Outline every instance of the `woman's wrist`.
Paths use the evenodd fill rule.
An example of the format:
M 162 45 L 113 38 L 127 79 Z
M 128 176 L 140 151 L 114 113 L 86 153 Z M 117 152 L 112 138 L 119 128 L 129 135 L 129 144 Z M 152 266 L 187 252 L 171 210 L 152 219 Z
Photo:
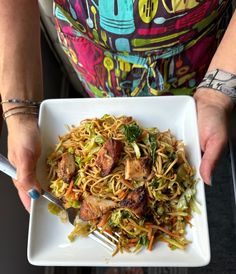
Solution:
M 23 117 L 24 115 L 27 120 L 31 117 L 29 116 L 35 116 L 33 117 L 38 118 L 39 108 L 41 102 L 39 101 L 34 101 L 29 99 L 24 99 L 14 98 L 10 99 L 3 99 L 1 102 L 3 112 L 2 113 L 3 119 L 6 120 L 13 119 L 12 115 L 13 116 L 18 116 L 20 117 L 20 121 L 25 120 Z M 19 117 L 17 120 L 19 121 Z
M 236 75 L 225 71 L 220 69 L 216 69 L 214 70 L 208 71 L 200 84 L 198 85 L 197 89 L 203 88 L 212 89 L 222 93 L 230 97 L 235 105 L 236 103 Z
M 6 121 L 7 128 L 9 133 L 12 133 L 17 134 L 18 131 L 22 130 L 22 128 L 27 128 L 31 130 L 38 130 L 38 119 L 35 115 L 31 115 L 19 114 L 20 115 L 16 115 L 9 117 Z
M 209 88 L 198 88 L 195 93 L 194 96 L 195 99 L 197 103 L 202 103 L 205 105 L 210 105 L 215 106 L 227 112 L 231 112 L 234 106 L 233 100 L 227 95 L 216 90 Z
M 2 115 L 4 120 L 6 120 L 13 116 L 20 116 L 24 115 L 28 117 L 29 115 L 33 116 L 38 117 L 39 111 L 38 107 L 34 106 L 27 106 L 21 105 L 19 106 L 15 106 L 4 111 Z

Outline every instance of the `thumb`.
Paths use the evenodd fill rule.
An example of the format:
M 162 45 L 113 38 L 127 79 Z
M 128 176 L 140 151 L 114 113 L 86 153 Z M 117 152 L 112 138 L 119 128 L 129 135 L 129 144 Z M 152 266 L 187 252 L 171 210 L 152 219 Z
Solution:
M 18 191 L 19 196 L 25 208 L 30 213 L 31 199 L 37 200 L 40 196 L 40 192 L 41 192 L 39 184 L 35 177 L 36 176 L 27 176 L 27 178 L 17 180 L 13 180 L 14 184 Z
M 35 161 L 29 161 L 31 160 L 26 158 L 22 161 L 17 164 L 16 163 L 17 169 L 17 179 L 13 180 L 15 185 L 18 190 L 19 195 L 22 202 L 25 208 L 29 211 L 30 209 L 30 200 L 33 199 L 38 199 L 40 196 L 40 185 L 36 178 L 35 163 Z
M 220 140 L 219 136 L 213 136 L 208 139 L 204 147 L 204 153 L 201 161 L 200 168 L 200 173 L 204 182 L 209 185 L 211 185 L 211 176 L 214 170 L 218 160 L 226 144 L 226 138 L 221 138 Z
M 22 201 L 23 204 L 26 210 L 30 213 L 31 203 L 31 199 L 30 197 L 25 191 L 19 190 L 18 193 L 19 196 L 21 201 Z

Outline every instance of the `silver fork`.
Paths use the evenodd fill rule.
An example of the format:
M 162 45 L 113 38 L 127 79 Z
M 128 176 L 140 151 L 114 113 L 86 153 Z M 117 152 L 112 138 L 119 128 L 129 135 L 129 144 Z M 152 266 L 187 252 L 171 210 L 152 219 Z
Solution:
M 112 252 L 116 251 L 118 240 L 118 235 L 115 236 L 108 233 L 104 231 L 102 233 L 97 229 L 88 235 L 89 237 L 102 245 Z M 74 208 L 70 208 L 66 209 L 64 206 L 62 201 L 54 196 L 49 192 L 42 189 L 41 192 L 41 196 L 48 200 L 67 212 L 69 221 L 74 227 L 74 222 L 77 215 L 77 210 Z M 10 176 L 11 178 L 16 179 L 17 177 L 16 172 L 16 168 L 11 164 L 7 158 L 0 154 L 0 171 L 1 171 Z

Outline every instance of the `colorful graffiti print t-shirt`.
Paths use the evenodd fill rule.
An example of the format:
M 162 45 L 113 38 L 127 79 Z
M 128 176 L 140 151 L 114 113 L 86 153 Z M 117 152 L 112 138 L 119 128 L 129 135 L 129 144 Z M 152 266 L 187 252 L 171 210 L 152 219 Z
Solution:
M 88 94 L 93 97 L 132 96 L 143 96 L 169 94 L 191 94 L 203 77 L 224 31 L 225 23 L 225 15 L 230 5 L 230 1 L 216 0 L 122 0 L 54 0 L 54 11 L 55 23 L 60 43 Z

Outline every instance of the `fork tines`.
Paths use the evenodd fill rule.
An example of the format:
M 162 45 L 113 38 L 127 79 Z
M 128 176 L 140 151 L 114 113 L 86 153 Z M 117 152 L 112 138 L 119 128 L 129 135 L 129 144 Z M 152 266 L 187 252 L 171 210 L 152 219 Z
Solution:
M 113 252 L 116 250 L 117 246 L 119 240 L 115 236 L 108 233 L 104 231 L 101 231 L 101 228 L 99 232 L 98 228 L 97 230 L 95 230 L 91 233 L 89 235 L 90 238 L 96 241 L 101 244 L 108 249 Z M 117 237 L 119 236 L 117 235 L 116 235 Z

